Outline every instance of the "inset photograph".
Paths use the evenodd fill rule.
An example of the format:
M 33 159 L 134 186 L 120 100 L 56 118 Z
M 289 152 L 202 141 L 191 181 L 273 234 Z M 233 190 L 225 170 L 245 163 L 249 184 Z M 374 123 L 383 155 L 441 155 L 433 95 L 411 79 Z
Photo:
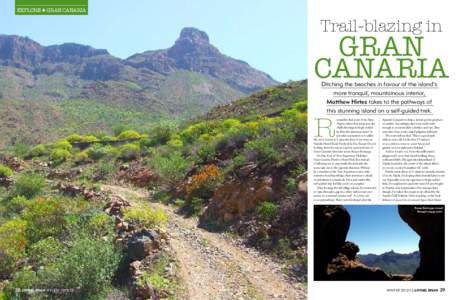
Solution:
M 445 205 L 314 205 L 314 280 L 319 281 L 329 280 L 344 281 L 375 281 L 398 280 L 407 281 L 412 280 L 445 281 Z

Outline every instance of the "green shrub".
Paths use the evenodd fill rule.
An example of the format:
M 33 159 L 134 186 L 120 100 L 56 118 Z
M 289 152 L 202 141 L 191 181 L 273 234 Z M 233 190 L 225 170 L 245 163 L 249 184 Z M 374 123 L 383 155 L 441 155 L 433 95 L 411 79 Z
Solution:
M 125 131 L 130 130 L 130 128 L 126 125 L 117 125 L 113 127 L 112 128 L 112 129 L 114 136 L 119 136 L 121 133 Z
M 167 220 L 167 217 L 165 213 L 162 209 L 153 209 L 145 204 L 144 206 L 134 207 L 129 207 L 123 210 L 123 215 L 125 220 L 141 226 L 147 228 L 151 228 L 161 226 L 165 224 Z
M 205 202 L 202 198 L 196 197 L 192 197 L 187 203 L 184 208 L 186 209 L 187 215 L 193 215 L 191 216 L 199 215 L 204 207 L 205 203 Z
M 72 148 L 72 145 L 66 140 L 56 141 L 52 146 L 52 149 L 59 150 L 64 150 L 68 152 L 70 152 Z
M 37 242 L 32 245 L 31 246 L 28 252 L 31 262 L 36 266 L 40 266 L 47 265 L 55 261 L 59 257 L 60 257 L 65 247 L 60 241 L 53 237 L 48 237 Z
M 200 160 L 205 163 L 208 162 L 212 161 L 215 157 L 217 155 L 216 146 L 214 143 L 210 142 L 206 143 L 203 143 L 198 149 L 197 154 Z
M 88 156 L 92 159 L 94 160 L 98 160 L 109 155 L 110 152 L 112 147 L 110 146 L 103 146 L 99 144 L 96 144 L 87 149 Z
M 114 222 L 110 216 L 103 212 L 98 212 L 92 216 L 84 226 L 85 230 L 90 236 L 97 237 L 102 237 L 107 235 L 111 233 L 113 228 Z
M 158 125 L 151 129 L 150 133 L 150 137 L 152 142 L 152 146 L 161 145 L 163 145 L 167 143 L 171 138 L 173 134 L 173 132 L 177 130 L 175 125 L 170 123 L 165 123 L 167 124 L 162 124 Z
M 98 295 L 101 299 L 107 290 L 116 271 L 121 259 L 121 254 L 114 247 L 111 241 L 107 241 L 100 239 L 95 239 L 91 237 L 83 235 L 77 235 L 72 241 L 68 250 L 59 258 L 53 263 L 46 267 L 44 271 L 39 275 L 40 279 L 41 285 L 47 288 L 74 288 L 75 290 L 71 296 L 74 299 L 95 299 Z
M 29 199 L 41 194 L 46 185 L 46 181 L 45 178 L 38 174 L 34 173 L 31 173 L 22 173 L 17 177 L 12 189 L 12 197 L 21 195 Z
M 170 257 L 164 253 L 161 253 L 157 258 L 154 263 L 151 271 L 145 272 L 142 276 L 138 278 L 138 283 L 142 286 L 147 286 L 151 285 L 156 289 L 154 290 L 160 291 L 167 294 L 174 294 L 174 284 L 167 278 L 163 275 L 166 273 L 166 268 L 170 265 L 171 261 Z
M 68 136 L 64 139 L 70 143 L 78 142 L 82 142 L 82 138 L 83 139 L 81 135 L 77 134 L 72 134 Z
M 16 196 L 9 200 L 6 205 L 8 213 L 19 213 L 24 209 L 26 208 L 29 202 L 30 201 L 23 196 Z
M 217 126 L 217 122 L 213 121 L 206 121 L 204 122 L 198 123 L 190 126 L 181 132 L 181 136 L 186 142 L 191 143 L 197 140 L 201 135 L 206 134 L 213 134 L 214 130 Z
M 274 203 L 266 201 L 261 203 L 257 206 L 257 207 L 256 211 L 258 216 L 262 219 L 268 221 L 272 220 L 276 217 L 278 210 L 278 205 Z
M 166 185 L 169 189 L 173 189 L 176 185 L 176 184 L 182 180 L 190 169 L 193 163 L 189 158 L 185 158 L 179 153 L 175 151 L 167 154 L 162 154 L 157 151 L 153 153 L 153 157 L 150 162 L 150 165 L 155 173 L 159 175 L 162 184 Z
M 245 149 L 247 150 L 248 156 L 253 156 L 254 160 L 260 163 L 264 163 L 269 164 L 275 163 L 281 160 L 282 158 L 281 154 L 278 149 L 274 148 L 271 138 L 265 138 L 263 139 L 251 141 L 246 144 Z M 252 157 L 248 158 L 251 160 Z
M 0 165 L 0 177 L 9 177 L 13 175 L 13 171 L 8 167 L 1 164 Z
M 125 131 L 124 131 L 117 136 L 117 139 L 121 140 L 132 139 L 137 139 L 141 138 L 141 134 L 136 131 L 132 130 L 127 130 Z
M 13 145 L 13 151 L 14 155 L 21 158 L 25 157 L 29 153 L 29 149 L 30 149 L 29 145 L 21 143 L 16 143 L 18 144 Z
M 25 256 L 26 243 L 25 232 L 26 223 L 22 220 L 16 219 L 7 222 L 0 226 L 0 277 L 6 277 L 16 270 L 16 264 L 19 260 Z
M 25 231 L 27 240 L 33 243 L 48 237 L 58 237 L 64 230 L 66 225 L 65 212 L 64 208 L 58 200 L 54 199 L 40 198 L 33 200 L 23 212 L 23 218 L 27 223 Z
M 71 157 L 72 156 L 70 152 L 67 150 L 58 148 L 53 150 L 52 151 L 50 155 L 50 160 L 56 163 L 60 163 L 65 161 Z
M 132 143 L 128 143 L 130 144 L 121 145 L 123 146 L 119 147 L 119 158 L 126 161 L 133 160 L 139 157 L 140 155 L 140 147 L 138 144 Z
M 304 101 L 300 101 L 293 104 L 293 108 L 301 112 L 306 112 L 307 110 L 307 102 L 306 100 Z
M 41 144 L 36 146 L 31 149 L 28 155 L 33 158 L 34 157 L 38 157 L 43 156 L 47 154 L 47 149 L 45 145 L 44 145 Z
M 64 140 L 70 143 L 81 142 L 94 142 L 99 140 L 98 138 L 92 135 L 88 135 L 82 136 L 78 134 L 73 134 L 71 135 L 66 137 Z
M 85 151 L 84 151 L 77 153 L 74 157 L 74 161 L 77 163 L 83 163 L 87 161 L 89 157 L 88 153 Z
M 289 192 L 295 192 L 297 188 L 296 180 L 297 179 L 289 177 L 291 178 L 287 178 L 286 189 Z
M 82 142 L 95 142 L 99 140 L 98 138 L 92 135 L 86 135 L 82 137 Z
M 178 150 L 182 148 L 184 146 L 182 140 L 178 139 L 172 139 L 167 142 L 167 145 L 174 149 Z
M 8 297 L 4 299 L 23 299 L 21 298 L 17 298 L 17 295 L 13 289 L 28 289 L 32 288 L 38 284 L 39 282 L 37 274 L 31 269 L 26 267 L 19 271 L 15 273 L 11 284 L 7 286 L 5 290 Z M 32 297 L 28 299 L 36 299 Z

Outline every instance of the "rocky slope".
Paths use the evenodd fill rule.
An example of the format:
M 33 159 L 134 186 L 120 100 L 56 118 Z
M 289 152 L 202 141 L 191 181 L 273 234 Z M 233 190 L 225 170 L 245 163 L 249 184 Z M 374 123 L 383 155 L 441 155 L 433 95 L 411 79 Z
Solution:
M 175 44 L 170 49 L 151 51 L 134 55 L 125 60 L 110 55 L 108 51 L 72 43 L 49 46 L 43 46 L 27 37 L 0 35 L 0 109 L 9 115 L 13 110 L 18 122 L 0 122 L 0 146 L 11 143 L 11 139 L 20 140 L 24 138 L 26 143 L 41 141 L 47 137 L 51 139 L 59 137 L 56 130 L 86 132 L 90 129 L 106 131 L 115 124 L 123 123 L 139 129 L 161 119 L 176 118 L 184 119 L 204 113 L 214 106 L 226 104 L 249 93 L 275 85 L 277 82 L 268 75 L 251 67 L 245 62 L 228 57 L 211 44 L 206 33 L 194 28 L 184 28 Z M 49 127 L 46 122 L 34 115 L 30 118 L 27 112 L 33 109 L 39 115 L 44 111 L 55 110 L 58 120 L 63 120 L 66 124 L 75 123 L 63 128 L 59 124 Z M 96 101 L 98 108 L 98 116 L 91 115 Z M 32 129 L 35 133 L 29 134 Z

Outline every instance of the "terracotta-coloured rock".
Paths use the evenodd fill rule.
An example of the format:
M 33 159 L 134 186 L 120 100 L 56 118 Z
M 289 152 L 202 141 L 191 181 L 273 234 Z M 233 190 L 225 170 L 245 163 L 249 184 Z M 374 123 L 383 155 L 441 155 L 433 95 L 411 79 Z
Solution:
M 249 179 L 245 181 L 234 181 L 221 185 L 214 193 L 214 195 L 199 221 L 205 222 L 209 220 L 216 221 L 222 224 L 236 219 L 255 209 L 261 202 L 274 200 L 274 193 L 272 187 L 272 179 L 269 177 L 265 177 L 261 179 Z

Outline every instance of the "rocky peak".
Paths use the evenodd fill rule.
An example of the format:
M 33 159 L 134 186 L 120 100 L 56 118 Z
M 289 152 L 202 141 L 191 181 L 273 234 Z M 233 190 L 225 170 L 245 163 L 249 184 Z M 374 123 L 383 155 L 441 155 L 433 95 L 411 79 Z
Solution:
M 209 44 L 209 38 L 207 34 L 205 32 L 192 27 L 187 27 L 181 30 L 180 36 L 176 43 L 179 42 L 187 41 L 193 44 Z
M 8 62 L 16 66 L 23 67 L 31 66 L 35 64 L 40 62 L 43 52 L 43 47 L 36 42 L 26 37 L 22 37 L 13 35 L 0 35 L 0 59 Z

